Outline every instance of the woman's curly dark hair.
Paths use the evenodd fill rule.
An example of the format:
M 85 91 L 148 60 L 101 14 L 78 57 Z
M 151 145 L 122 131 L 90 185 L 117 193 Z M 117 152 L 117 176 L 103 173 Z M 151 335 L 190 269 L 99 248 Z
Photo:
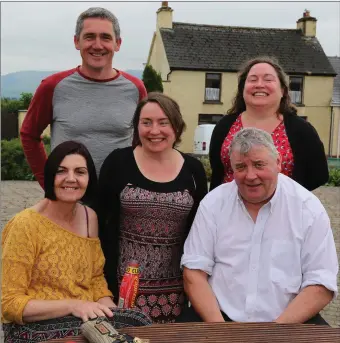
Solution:
M 238 86 L 237 93 L 233 101 L 232 106 L 227 112 L 227 114 L 235 114 L 239 115 L 246 110 L 246 105 L 243 97 L 243 93 L 246 79 L 251 68 L 255 65 L 261 63 L 266 63 L 272 66 L 275 70 L 280 81 L 281 86 L 283 90 L 283 95 L 277 112 L 284 115 L 289 114 L 297 114 L 297 108 L 292 104 L 289 92 L 288 78 L 283 69 L 280 65 L 275 57 L 261 56 L 262 57 L 257 57 L 246 62 L 240 70 L 238 78 Z

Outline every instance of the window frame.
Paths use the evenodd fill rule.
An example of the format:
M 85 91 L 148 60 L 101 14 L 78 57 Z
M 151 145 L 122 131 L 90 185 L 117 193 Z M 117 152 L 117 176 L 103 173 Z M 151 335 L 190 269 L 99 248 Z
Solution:
M 206 72 L 205 75 L 205 79 L 204 96 L 204 103 L 221 103 L 222 84 L 222 73 L 210 72 Z M 219 75 L 219 88 L 215 88 L 218 89 L 219 89 L 219 99 L 217 100 L 210 100 L 206 98 L 206 91 L 207 87 L 208 75 Z
M 211 124 L 216 125 L 219 120 L 224 116 L 224 114 L 216 113 L 199 113 L 198 116 L 198 125 L 209 124 Z M 209 115 L 212 119 L 213 116 L 217 116 L 219 117 L 218 121 L 214 122 L 209 122 L 211 121 L 207 122 L 205 121 L 201 122 L 201 117 L 203 116 L 208 117 Z
M 289 94 L 291 98 L 292 103 L 295 105 L 300 106 L 298 105 L 303 105 L 304 101 L 304 76 L 302 75 L 290 75 L 289 78 Z M 301 79 L 302 83 L 301 81 L 301 101 L 299 102 L 293 102 L 293 99 L 291 95 L 291 91 L 290 87 L 291 81 L 292 78 Z

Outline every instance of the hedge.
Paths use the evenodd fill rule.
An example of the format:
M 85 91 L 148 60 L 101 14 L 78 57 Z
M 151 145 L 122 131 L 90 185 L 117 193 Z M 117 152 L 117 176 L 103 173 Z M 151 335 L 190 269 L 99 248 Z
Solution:
M 25 156 L 23 152 L 22 146 L 19 138 L 9 140 L 1 140 L 1 179 L 4 180 L 35 180 L 35 179 L 27 163 Z M 340 168 L 330 167 L 330 175 L 328 183 L 325 185 L 340 187 Z M 207 178 L 209 182 L 211 179 L 211 168 L 208 156 L 196 156 L 202 163 L 206 172 Z M 50 152 L 50 137 L 43 137 L 45 148 L 48 155 Z
M 19 137 L 11 140 L 1 140 L 1 180 L 27 180 L 31 181 L 35 179 L 27 162 L 23 151 L 21 143 Z M 43 139 L 46 151 L 48 154 L 50 151 L 50 140 L 48 137 L 44 137 Z
M 329 173 L 329 180 L 327 184 L 329 186 L 331 186 L 340 187 L 340 168 L 337 168 L 333 167 L 335 168 L 330 168 Z

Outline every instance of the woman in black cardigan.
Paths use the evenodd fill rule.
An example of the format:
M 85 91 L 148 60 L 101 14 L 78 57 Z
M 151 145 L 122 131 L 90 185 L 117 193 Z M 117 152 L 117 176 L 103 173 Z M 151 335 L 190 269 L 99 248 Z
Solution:
M 329 177 L 327 161 L 323 145 L 314 127 L 298 115 L 296 109 L 291 103 L 287 81 L 287 77 L 281 67 L 274 59 L 267 57 L 262 57 L 248 61 L 240 73 L 238 81 L 238 90 L 231 109 L 217 124 L 212 134 L 209 154 L 212 171 L 210 190 L 225 182 L 233 181 L 233 175 L 228 154 L 230 142 L 236 132 L 245 127 L 255 127 L 271 133 L 275 145 L 282 156 L 282 172 L 309 190 L 313 190 L 327 182 Z
M 104 270 L 108 285 L 118 304 L 119 287 L 129 261 L 136 260 L 140 267 L 140 282 L 135 304 L 138 309 L 149 315 L 155 323 L 173 322 L 180 314 L 186 302 L 180 260 L 183 250 L 183 246 L 200 202 L 207 192 L 207 180 L 202 163 L 195 158 L 178 151 L 175 147 L 180 141 L 185 125 L 178 104 L 172 99 L 162 93 L 150 93 L 138 104 L 133 120 L 133 146 L 115 150 L 106 158 L 100 171 L 98 196 L 96 208 L 99 222 L 99 235 L 106 260 Z

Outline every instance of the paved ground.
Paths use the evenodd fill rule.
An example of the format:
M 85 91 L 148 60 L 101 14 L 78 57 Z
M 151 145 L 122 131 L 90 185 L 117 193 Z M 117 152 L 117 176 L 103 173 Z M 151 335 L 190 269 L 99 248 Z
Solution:
M 31 206 L 36 202 L 43 197 L 43 192 L 38 183 L 37 182 L 23 181 L 1 181 L 1 209 L 0 216 L 1 217 L 1 229 L 10 218 L 23 209 Z M 339 258 L 340 261 L 340 188 L 330 187 L 321 187 L 315 191 L 315 193 L 323 203 L 330 217 Z M 327 307 L 323 313 L 326 320 L 333 326 L 340 327 L 340 295 L 337 300 L 333 302 Z M 338 276 L 338 284 L 340 289 L 340 273 Z

